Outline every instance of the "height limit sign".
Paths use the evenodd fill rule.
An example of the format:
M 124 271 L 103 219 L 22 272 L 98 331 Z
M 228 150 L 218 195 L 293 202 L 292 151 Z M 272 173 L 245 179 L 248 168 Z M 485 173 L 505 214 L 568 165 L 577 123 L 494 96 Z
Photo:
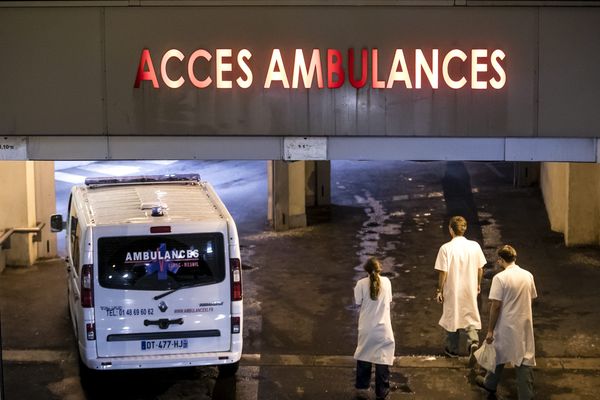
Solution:
M 0 160 L 27 160 L 27 143 L 25 137 L 12 137 L 0 137 Z

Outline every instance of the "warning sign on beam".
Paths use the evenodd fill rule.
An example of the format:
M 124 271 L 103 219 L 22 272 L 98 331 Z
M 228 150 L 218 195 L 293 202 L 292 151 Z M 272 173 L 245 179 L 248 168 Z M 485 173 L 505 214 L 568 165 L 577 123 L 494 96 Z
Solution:
M 327 138 L 321 137 L 284 137 L 284 160 L 327 160 Z
M 27 160 L 27 143 L 25 137 L 0 137 L 0 160 Z

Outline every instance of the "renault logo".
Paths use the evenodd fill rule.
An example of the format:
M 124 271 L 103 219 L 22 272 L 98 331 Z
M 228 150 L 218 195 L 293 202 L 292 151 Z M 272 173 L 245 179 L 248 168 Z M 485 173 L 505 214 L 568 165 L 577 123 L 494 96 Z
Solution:
M 165 312 L 168 308 L 168 307 L 164 301 L 161 301 L 158 306 L 158 307 L 161 312 Z

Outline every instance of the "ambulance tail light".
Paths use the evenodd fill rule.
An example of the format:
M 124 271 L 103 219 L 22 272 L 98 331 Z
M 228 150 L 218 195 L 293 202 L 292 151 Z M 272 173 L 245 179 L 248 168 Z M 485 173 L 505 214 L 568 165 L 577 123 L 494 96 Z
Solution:
M 231 317 L 231 333 L 234 334 L 239 334 L 241 329 L 241 320 L 239 316 L 235 316 L 237 317 Z
M 86 323 L 86 334 L 87 340 L 96 340 L 96 336 L 95 323 Z
M 81 273 L 81 306 L 85 308 L 91 308 L 94 306 L 93 285 L 93 265 L 83 265 Z
M 230 259 L 231 277 L 231 297 L 232 301 L 238 301 L 242 300 L 242 288 L 241 267 L 241 263 L 240 259 Z

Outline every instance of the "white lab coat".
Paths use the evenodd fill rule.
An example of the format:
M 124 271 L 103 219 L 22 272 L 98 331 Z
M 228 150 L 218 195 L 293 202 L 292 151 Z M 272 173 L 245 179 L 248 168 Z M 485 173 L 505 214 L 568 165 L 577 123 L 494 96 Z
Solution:
M 439 323 L 447 332 L 454 332 L 458 329 L 464 329 L 472 325 L 475 329 L 481 329 L 481 321 L 477 303 L 478 277 L 479 269 L 485 265 L 486 259 L 478 243 L 461 236 L 455 236 L 451 241 L 441 246 L 438 253 L 435 265 L 436 270 L 448 272 L 443 291 L 444 300 L 443 305 L 443 312 Z
M 521 268 L 513 263 L 493 278 L 489 296 L 489 300 L 497 300 L 503 302 L 494 331 L 494 345 L 496 352 L 496 364 L 503 364 L 509 362 L 516 366 L 524 365 L 529 366 L 535 366 L 535 347 L 533 329 L 532 306 L 532 299 L 537 297 L 534 279 L 531 273 Z
M 395 343 L 394 336 L 391 324 L 390 309 L 390 304 L 392 300 L 392 292 L 390 280 L 386 277 L 380 276 L 381 286 L 379 295 L 376 300 L 372 300 L 370 296 L 370 277 L 364 278 L 358 281 L 354 289 L 355 303 L 361 307 L 360 310 L 358 328 L 358 342 L 354 357 L 355 359 L 372 363 L 386 365 L 393 365 L 394 359 Z

